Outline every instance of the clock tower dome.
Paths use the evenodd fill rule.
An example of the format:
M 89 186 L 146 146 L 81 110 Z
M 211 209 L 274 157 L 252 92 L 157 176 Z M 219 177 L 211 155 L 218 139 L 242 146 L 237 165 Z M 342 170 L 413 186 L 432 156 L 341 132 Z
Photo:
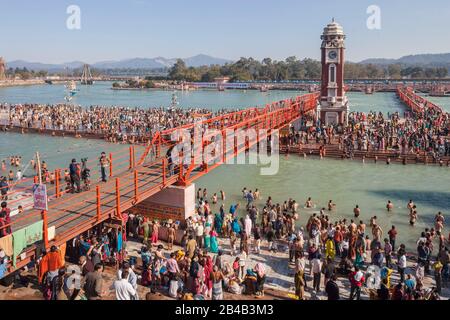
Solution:
M 349 109 L 347 96 L 345 95 L 344 80 L 344 59 L 345 45 L 344 41 L 346 38 L 343 29 L 333 18 L 333 21 L 325 27 L 321 37 L 322 41 L 321 51 L 322 74 L 321 79 L 321 90 L 320 107 L 318 107 L 318 116 L 322 124 L 328 125 L 341 124 L 347 125 Z

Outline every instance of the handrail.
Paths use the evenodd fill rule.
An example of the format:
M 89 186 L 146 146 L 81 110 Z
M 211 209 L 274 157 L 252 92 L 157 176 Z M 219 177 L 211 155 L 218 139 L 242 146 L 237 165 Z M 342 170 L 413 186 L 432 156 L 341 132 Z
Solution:
M 78 219 L 83 216 L 88 216 L 77 224 L 77 228 L 69 228 L 65 230 L 60 230 L 57 241 L 64 241 L 69 236 L 84 228 L 99 222 L 115 214 L 117 219 L 121 219 L 121 211 L 135 204 L 145 196 L 151 195 L 176 181 L 187 184 L 227 161 L 228 152 L 234 151 L 235 155 L 254 145 L 271 134 L 273 129 L 280 128 L 315 108 L 319 94 L 313 93 L 272 103 L 260 108 L 254 107 L 211 117 L 196 122 L 183 125 L 179 127 L 156 132 L 143 151 L 138 149 L 139 161 L 135 162 L 136 152 L 134 146 L 129 146 L 118 151 L 110 153 L 112 161 L 110 168 L 112 181 L 107 185 L 94 184 L 94 188 L 89 191 L 67 196 L 68 190 L 60 190 L 59 183 L 63 169 L 55 169 L 55 193 L 49 196 L 49 212 L 40 215 L 38 210 L 31 210 L 14 219 L 10 224 L 0 227 L 0 230 L 9 227 L 13 228 L 28 219 L 44 219 L 45 223 L 57 227 L 61 227 Z M 231 147 L 223 146 L 224 156 L 212 165 L 207 163 L 196 164 L 194 160 L 198 158 L 198 154 L 191 154 L 191 163 L 186 169 L 184 165 L 175 165 L 173 171 L 169 172 L 168 160 L 163 152 L 178 143 L 164 139 L 166 135 L 181 129 L 192 129 L 198 125 L 208 128 L 215 128 L 224 132 L 228 129 L 235 130 L 239 128 L 263 128 L 270 129 L 269 134 L 246 140 L 239 144 L 235 141 Z M 212 133 L 202 135 L 203 143 L 198 152 L 203 151 L 211 142 Z M 150 152 L 155 156 L 150 163 L 144 163 Z M 87 162 L 91 163 L 98 159 L 92 159 Z M 195 169 L 195 175 L 191 177 Z

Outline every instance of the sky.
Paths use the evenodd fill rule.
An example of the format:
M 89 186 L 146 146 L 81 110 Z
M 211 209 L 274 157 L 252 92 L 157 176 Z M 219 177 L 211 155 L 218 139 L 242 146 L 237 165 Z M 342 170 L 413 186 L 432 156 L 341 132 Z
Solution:
M 368 58 L 398 58 L 405 55 L 424 53 L 450 53 L 450 40 L 448 23 L 450 19 L 450 1 L 446 0 L 309 0 L 108 0 L 0 0 L 0 56 L 5 57 L 6 61 L 25 60 L 33 62 L 58 63 L 74 61 L 93 62 L 141 57 L 151 58 L 159 56 L 169 58 L 194 56 L 200 53 L 233 60 L 251 56 L 258 59 L 269 57 L 280 60 L 290 56 L 319 59 L 322 28 L 334 18 L 343 26 L 347 36 L 347 59 L 356 62 Z M 71 30 L 67 28 L 66 21 L 69 17 L 66 11 L 69 5 L 78 5 L 81 11 L 81 29 Z M 381 29 L 370 30 L 366 25 L 369 15 L 366 10 L 371 4 L 380 7 Z

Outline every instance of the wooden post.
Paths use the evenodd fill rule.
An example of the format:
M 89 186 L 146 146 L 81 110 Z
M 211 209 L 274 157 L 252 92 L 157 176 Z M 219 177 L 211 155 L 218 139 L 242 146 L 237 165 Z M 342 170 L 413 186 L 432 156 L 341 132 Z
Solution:
M 156 151 L 156 156 L 157 158 L 160 157 L 161 145 L 161 138 L 159 135 L 158 139 Z
M 163 158 L 162 161 L 162 166 L 163 182 L 163 186 L 167 185 L 166 184 L 166 158 Z
M 133 162 L 132 147 L 131 145 L 129 148 L 129 168 L 130 170 L 133 166 L 132 164 Z
M 101 203 L 100 194 L 100 187 L 98 184 L 96 187 L 96 195 L 97 209 L 97 220 L 100 221 L 101 217 Z
M 134 171 L 134 186 L 135 200 L 137 203 L 138 199 L 138 173 L 136 169 Z
M 112 153 L 109 154 L 110 166 L 109 164 L 110 172 L 110 177 L 114 176 L 113 175 L 113 160 Z
M 42 177 L 41 164 L 40 159 L 39 152 L 36 152 L 37 169 L 38 171 L 38 178 L 39 184 L 42 184 Z
M 117 217 L 121 218 L 120 203 L 120 182 L 119 178 L 116 178 L 116 207 Z
M 226 164 L 227 158 L 226 140 L 226 130 L 222 130 L 222 141 L 223 145 L 222 147 L 223 153 L 222 157 L 223 159 L 223 163 Z
M 47 211 L 45 210 L 43 210 L 41 214 L 42 214 L 43 224 L 43 239 L 45 248 L 46 250 L 49 246 L 48 233 L 48 228 Z
M 134 167 L 136 166 L 135 159 L 135 147 L 133 144 L 132 149 L 132 156 L 133 162 L 132 160 L 133 166 Z
M 59 198 L 59 188 L 60 190 L 59 181 L 59 170 L 55 170 L 55 175 L 54 173 L 55 181 L 55 190 L 56 198 Z

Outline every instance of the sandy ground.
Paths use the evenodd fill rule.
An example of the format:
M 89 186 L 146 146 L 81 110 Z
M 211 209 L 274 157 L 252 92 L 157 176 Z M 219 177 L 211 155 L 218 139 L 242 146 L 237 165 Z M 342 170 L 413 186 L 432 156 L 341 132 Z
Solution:
M 294 292 L 294 265 L 288 263 L 288 253 L 281 250 L 276 253 L 272 253 L 267 250 L 267 242 L 263 241 L 261 254 L 258 255 L 251 253 L 246 262 L 246 268 L 252 268 L 257 262 L 262 262 L 266 264 L 266 269 L 267 277 L 264 297 L 258 297 L 251 295 L 239 295 L 227 293 L 224 296 L 225 300 L 251 300 L 255 299 L 268 300 L 292 300 Z M 0 286 L 0 300 L 42 300 L 43 298 L 38 286 L 35 273 L 31 272 L 27 272 L 22 274 L 29 279 L 30 283 L 26 286 L 20 285 L 17 280 L 13 285 L 8 287 Z M 163 288 L 154 294 L 149 294 L 149 289 L 139 285 L 138 290 L 140 299 L 144 299 L 157 300 L 172 300 L 168 295 L 168 288 Z M 309 274 L 309 268 L 307 268 L 307 281 L 308 287 L 305 291 L 306 298 L 313 300 L 326 300 L 326 294 L 324 293 L 323 276 L 322 279 L 321 292 L 316 292 L 311 290 L 312 282 L 312 278 Z M 116 271 L 114 267 L 106 267 L 103 274 L 104 278 L 104 290 L 108 290 L 115 279 Z M 341 290 L 341 299 L 348 299 L 349 295 L 349 281 L 345 278 L 339 277 L 337 282 Z M 139 242 L 128 241 L 127 246 L 128 254 L 131 256 L 139 257 L 139 251 L 142 246 Z M 226 260 L 231 262 L 235 259 L 230 254 L 230 248 L 228 239 L 219 239 L 219 245 L 223 249 Z M 443 288 L 441 298 L 446 300 L 450 298 L 450 288 Z M 434 281 L 431 276 L 427 276 L 424 282 L 426 287 L 430 287 L 434 285 Z M 104 300 L 115 300 L 115 296 L 113 291 L 109 291 Z M 398 282 L 398 277 L 395 271 L 391 279 L 394 284 Z M 361 298 L 365 300 L 369 299 L 367 292 L 363 289 Z M 408 264 L 411 269 L 415 263 L 409 259 Z M 169 253 L 168 250 L 164 250 L 166 257 Z M 140 274 L 139 267 L 135 273 Z M 180 249 L 175 245 L 173 250 Z M 137 263 L 140 264 L 140 258 Z M 162 243 L 166 247 L 166 243 Z

